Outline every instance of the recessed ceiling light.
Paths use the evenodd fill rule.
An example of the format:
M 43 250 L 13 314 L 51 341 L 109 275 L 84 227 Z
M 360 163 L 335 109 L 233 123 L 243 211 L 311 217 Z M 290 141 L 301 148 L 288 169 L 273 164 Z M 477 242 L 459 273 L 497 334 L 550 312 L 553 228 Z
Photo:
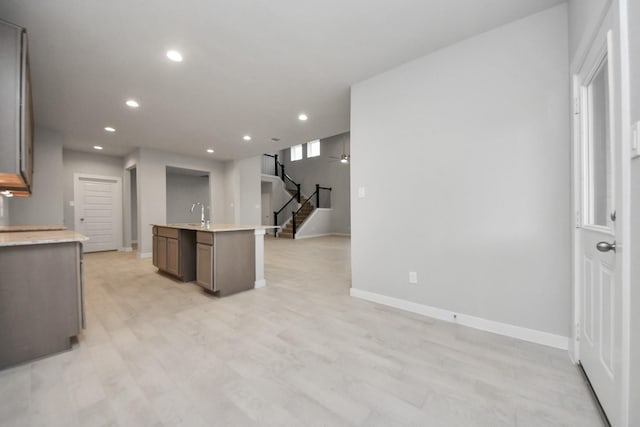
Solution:
M 116 130 L 115 128 L 108 126 L 104 128 L 105 131 L 110 132 L 115 132 Z
M 250 135 L 244 135 L 243 138 L 243 140 L 247 141 L 251 141 L 251 139 L 252 139 Z
M 299 113 L 298 119 L 301 121 L 305 121 L 309 118 L 308 117 L 306 114 L 302 113 L 300 115 Z
M 102 146 L 96 145 L 93 147 L 95 150 L 102 150 L 103 148 Z
M 212 149 L 207 149 L 207 151 L 206 149 L 207 153 L 214 153 L 214 150 Z
M 126 101 L 126 105 L 130 107 L 135 108 L 139 107 L 139 103 L 136 101 L 132 99 L 130 99 Z
M 181 62 L 183 59 L 181 54 L 177 51 L 173 50 L 169 50 L 168 52 L 167 50 L 166 56 L 171 60 L 175 62 Z

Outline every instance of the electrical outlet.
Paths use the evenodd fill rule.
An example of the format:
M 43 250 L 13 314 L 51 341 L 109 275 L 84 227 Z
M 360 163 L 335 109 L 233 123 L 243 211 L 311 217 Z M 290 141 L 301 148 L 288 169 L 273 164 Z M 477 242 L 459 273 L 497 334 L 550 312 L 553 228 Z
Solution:
M 417 272 L 410 271 L 409 274 L 409 283 L 413 284 L 417 284 L 418 282 Z
M 365 187 L 359 187 L 358 190 L 358 197 L 361 198 L 365 198 L 366 196 L 366 191 Z

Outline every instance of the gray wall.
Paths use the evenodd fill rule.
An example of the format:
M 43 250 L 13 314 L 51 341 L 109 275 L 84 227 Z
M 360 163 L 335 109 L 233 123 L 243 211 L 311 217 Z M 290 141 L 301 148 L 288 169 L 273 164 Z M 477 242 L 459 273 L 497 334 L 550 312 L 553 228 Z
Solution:
M 63 171 L 62 146 L 63 142 L 62 135 L 56 132 L 36 127 L 34 138 L 34 165 L 33 188 L 31 197 L 25 198 L 12 198 L 10 205 L 10 225 L 63 224 L 63 186 L 61 178 Z
M 343 143 L 346 143 L 346 152 L 349 153 L 349 133 L 321 139 L 321 156 L 310 158 L 306 158 L 306 144 L 303 144 L 303 159 L 294 162 L 290 161 L 290 149 L 285 149 L 280 153 L 280 157 L 283 161 L 286 171 L 291 177 L 302 185 L 302 192 L 308 196 L 315 192 L 315 185 L 319 184 L 324 187 L 331 187 L 330 200 L 325 199 L 329 193 L 322 191 L 321 207 L 328 207 L 326 203 L 329 202 L 332 209 L 330 224 L 331 233 L 350 234 L 351 230 L 350 164 L 343 164 L 330 157 L 339 157 L 343 152 Z
M 354 288 L 442 309 L 568 337 L 570 324 L 570 159 L 567 7 L 562 5 L 467 40 L 353 86 L 351 118 L 352 284 Z M 418 284 L 408 284 L 408 271 L 418 271 Z M 365 198 L 358 198 L 358 188 L 365 190 Z
M 210 219 L 209 181 L 208 176 L 204 177 L 193 175 L 189 175 L 172 172 L 167 172 L 166 180 L 167 214 L 167 223 L 189 223 L 200 222 L 201 214 L 200 206 L 195 207 L 193 214 L 189 212 L 193 203 L 200 201 L 205 207 L 205 218 Z
M 142 148 L 124 158 L 126 169 L 136 166 L 138 214 L 138 251 L 140 256 L 150 256 L 152 251 L 152 236 L 150 224 L 161 224 L 166 223 L 167 206 L 166 191 L 166 170 L 167 166 L 185 169 L 198 170 L 209 173 L 209 182 L 211 206 L 211 217 L 216 222 L 224 222 L 225 190 L 225 168 L 223 163 L 207 158 L 198 158 L 152 149 Z M 125 219 L 131 211 L 129 189 L 130 177 L 126 176 Z M 258 185 L 256 200 L 260 198 Z M 127 237 L 131 238 L 125 234 L 125 245 L 127 245 Z
M 73 179 L 74 173 L 81 173 L 91 175 L 96 175 L 116 177 L 122 179 L 123 175 L 123 157 L 118 157 L 64 149 L 62 153 L 63 175 L 62 173 L 63 187 L 64 213 L 64 225 L 69 229 L 75 229 L 75 224 L 74 207 L 69 204 L 74 200 L 74 184 Z
M 568 0 L 569 10 L 569 39 L 570 59 L 572 59 L 574 54 L 578 51 L 581 44 L 589 42 L 585 36 L 593 31 L 592 30 L 601 16 L 602 12 L 611 2 L 611 0 Z
M 285 191 L 283 181 L 278 177 L 270 175 L 261 175 L 261 186 L 262 192 L 270 192 L 271 207 L 268 207 L 270 216 L 269 221 L 266 225 L 273 225 L 273 212 L 281 209 L 291 198 L 291 194 Z M 293 200 L 278 216 L 278 224 L 281 225 L 286 221 L 286 219 L 291 217 L 291 210 L 298 207 Z M 264 225 L 265 223 L 261 216 L 261 221 Z
M 224 166 L 225 181 L 225 209 L 227 221 L 232 223 L 245 224 L 261 224 L 261 168 L 262 156 L 256 156 L 254 157 L 226 162 Z

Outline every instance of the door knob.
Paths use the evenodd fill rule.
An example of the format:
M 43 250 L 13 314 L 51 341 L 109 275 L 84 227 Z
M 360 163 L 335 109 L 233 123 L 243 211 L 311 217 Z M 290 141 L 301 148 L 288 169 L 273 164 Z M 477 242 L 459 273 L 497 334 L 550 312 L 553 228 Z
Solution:
M 610 243 L 606 242 L 602 241 L 604 242 L 598 242 L 596 246 L 599 251 L 601 252 L 605 252 L 612 251 L 616 252 L 616 242 Z

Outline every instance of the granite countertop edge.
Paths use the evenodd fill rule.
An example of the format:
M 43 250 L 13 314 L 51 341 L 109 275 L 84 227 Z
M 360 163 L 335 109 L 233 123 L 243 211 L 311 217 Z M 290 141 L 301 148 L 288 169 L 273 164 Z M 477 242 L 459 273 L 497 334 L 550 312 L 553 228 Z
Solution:
M 0 233 L 0 247 L 27 245 L 48 244 L 76 242 L 83 242 L 89 240 L 89 238 L 77 232 L 69 230 L 58 230 L 56 231 L 31 231 L 9 232 Z
M 280 228 L 275 226 L 259 225 L 227 224 L 219 224 L 215 223 L 210 225 L 209 227 L 205 226 L 204 227 L 198 224 L 184 223 L 177 223 L 173 224 L 150 224 L 153 226 L 187 230 L 207 232 L 212 232 L 210 233 L 219 232 L 241 231 L 252 230 L 265 230 L 267 229 Z

